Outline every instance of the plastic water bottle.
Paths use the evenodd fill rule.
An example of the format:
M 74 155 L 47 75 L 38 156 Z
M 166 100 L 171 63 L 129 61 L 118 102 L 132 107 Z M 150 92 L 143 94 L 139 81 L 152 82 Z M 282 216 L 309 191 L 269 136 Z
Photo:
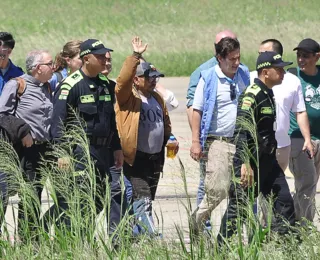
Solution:
M 171 158 L 171 159 L 175 158 L 176 154 L 175 155 L 176 144 L 176 140 L 174 136 L 170 136 L 170 137 L 166 146 L 167 148 L 167 158 Z

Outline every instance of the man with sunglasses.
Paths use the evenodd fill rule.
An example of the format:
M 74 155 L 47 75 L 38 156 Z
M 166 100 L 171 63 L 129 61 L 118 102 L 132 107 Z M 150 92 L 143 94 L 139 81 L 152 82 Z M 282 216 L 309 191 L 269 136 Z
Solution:
M 41 159 L 50 148 L 49 141 L 51 141 L 50 131 L 52 110 L 51 91 L 48 81 L 52 76 L 53 72 L 53 64 L 51 55 L 46 51 L 38 50 L 28 53 L 26 60 L 26 68 L 27 74 L 22 75 L 19 80 L 13 79 L 8 82 L 3 89 L 0 99 L 0 116 L 7 116 L 13 115 L 18 118 L 23 119 L 30 127 L 30 131 L 24 135 L 20 142 L 21 146 L 16 149 L 21 160 L 21 164 L 24 170 L 23 175 L 26 182 L 31 184 L 35 194 L 31 196 L 31 200 L 38 199 L 38 201 L 31 201 L 30 204 L 33 205 L 33 212 L 26 213 L 24 208 L 25 202 L 20 201 L 19 205 L 18 222 L 18 227 L 19 235 L 22 236 L 28 233 L 21 231 L 25 228 L 31 231 L 31 238 L 40 224 L 39 220 L 41 211 L 38 206 L 41 201 L 41 193 L 44 187 L 39 184 L 41 177 L 39 170 Z M 27 219 L 28 223 L 23 222 Z M 19 92 L 22 87 L 23 91 Z
M 203 229 L 204 222 L 210 217 L 212 211 L 219 205 L 221 201 L 227 197 L 227 193 L 230 181 L 232 160 L 235 149 L 233 142 L 233 137 L 237 112 L 238 99 L 240 95 L 249 84 L 249 72 L 240 66 L 240 44 L 236 38 L 225 37 L 216 44 L 216 56 L 218 64 L 207 70 L 202 71 L 200 80 L 196 88 L 193 104 L 192 127 L 192 145 L 190 150 L 190 154 L 193 159 L 197 161 L 201 159 L 206 160 L 205 187 L 205 195 L 197 209 L 193 214 L 195 223 L 193 223 L 193 231 L 196 233 Z
M 10 79 L 21 76 L 23 74 L 23 70 L 19 67 L 15 66 L 12 62 L 9 57 L 11 54 L 15 46 L 15 41 L 11 33 L 5 32 L 0 32 L 0 95 L 1 95 L 3 87 Z
M 296 220 L 301 222 L 302 225 L 306 224 L 306 220 L 312 222 L 315 215 L 315 201 L 316 189 L 320 172 L 320 128 L 319 124 L 320 120 L 320 66 L 317 65 L 320 55 L 320 48 L 319 43 L 312 39 L 308 38 L 301 41 L 295 49 L 296 51 L 298 67 L 290 71 L 297 75 L 301 82 L 306 109 L 310 124 L 310 129 L 313 148 L 308 148 L 308 153 L 302 152 L 304 148 L 305 144 L 303 132 L 299 128 L 299 122 L 293 113 L 291 113 L 289 134 L 291 138 L 291 151 L 289 163 L 289 167 L 295 179 L 295 186 L 296 192 L 294 196 L 294 200 L 296 213 Z M 311 154 L 314 154 L 313 159 Z
M 252 209 L 251 205 L 256 197 L 261 192 L 264 197 L 269 197 L 272 193 L 276 199 L 274 206 L 274 212 L 276 220 L 271 226 L 272 230 L 281 234 L 286 234 L 289 230 L 288 223 L 293 226 L 295 222 L 293 200 L 283 171 L 277 162 L 276 155 L 277 142 L 275 136 L 275 132 L 277 127 L 276 118 L 276 107 L 272 88 L 276 85 L 280 85 L 285 75 L 284 67 L 293 63 L 291 62 L 283 62 L 281 55 L 274 52 L 262 52 L 257 59 L 256 68 L 258 72 L 258 78 L 254 79 L 254 84 L 250 85 L 240 97 L 237 112 L 236 128 L 234 134 L 236 141 L 236 150 L 233 162 L 234 178 L 230 181 L 229 198 L 229 202 L 221 224 L 220 231 L 218 238 L 219 244 L 224 243 L 224 238 L 230 238 L 237 230 L 248 218 Z M 255 230 L 249 229 L 247 233 L 252 234 Z
M 132 38 L 133 55 L 127 57 L 118 76 L 115 90 L 116 96 L 116 109 L 117 123 L 125 160 L 123 168 L 123 172 L 132 184 L 133 192 L 133 196 L 132 201 L 134 214 L 136 219 L 138 232 L 148 234 L 151 238 L 160 236 L 155 227 L 152 215 L 152 201 L 154 200 L 160 176 L 163 169 L 164 159 L 164 150 L 169 138 L 171 135 L 171 124 L 168 112 L 164 101 L 161 95 L 154 90 L 159 77 L 165 76 L 157 70 L 152 64 L 142 60 L 141 56 L 145 51 L 148 45 L 143 45 L 139 37 Z M 176 140 L 176 153 L 178 149 L 178 143 Z

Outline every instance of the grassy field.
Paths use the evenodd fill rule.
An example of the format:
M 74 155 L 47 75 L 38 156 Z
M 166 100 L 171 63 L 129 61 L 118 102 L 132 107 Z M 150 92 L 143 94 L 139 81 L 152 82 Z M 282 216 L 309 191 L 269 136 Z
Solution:
M 213 42 L 216 33 L 224 29 L 228 28 L 236 32 L 241 43 L 242 53 L 242 61 L 253 69 L 257 54 L 258 43 L 267 38 L 277 38 L 285 45 L 285 58 L 295 61 L 295 56 L 292 50 L 302 38 L 311 37 L 319 41 L 319 13 L 320 1 L 316 0 L 245 0 L 241 1 L 229 0 L 171 0 L 141 0 L 137 1 L 127 0 L 93 0 L 89 1 L 79 0 L 54 0 L 50 1 L 30 0 L 22 0 L 16 1 L 2 0 L 0 5 L 2 10 L 0 30 L 12 32 L 17 40 L 17 45 L 11 58 L 24 69 L 24 61 L 26 53 L 32 49 L 43 48 L 50 50 L 54 54 L 59 51 L 66 42 L 72 39 L 81 39 L 94 38 L 101 39 L 109 47 L 114 49 L 114 70 L 111 76 L 116 77 L 125 56 L 131 53 L 130 43 L 132 36 L 139 35 L 144 41 L 150 43 L 146 58 L 153 63 L 168 76 L 187 76 L 200 64 L 212 56 L 213 52 Z

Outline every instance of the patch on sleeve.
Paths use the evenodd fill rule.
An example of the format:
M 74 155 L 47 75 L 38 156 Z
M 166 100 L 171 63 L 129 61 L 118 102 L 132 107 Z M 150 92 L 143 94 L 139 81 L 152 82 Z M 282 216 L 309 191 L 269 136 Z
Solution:
M 254 102 L 254 99 L 250 97 L 244 97 L 242 101 L 241 109 L 244 110 L 249 110 Z
M 68 95 L 69 94 L 69 90 L 65 90 L 65 89 L 61 91 L 60 95 Z

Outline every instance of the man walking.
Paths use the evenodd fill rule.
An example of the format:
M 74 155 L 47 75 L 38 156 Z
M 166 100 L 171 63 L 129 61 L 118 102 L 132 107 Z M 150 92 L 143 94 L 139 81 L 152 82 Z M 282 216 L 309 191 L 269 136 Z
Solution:
M 223 243 L 224 238 L 229 238 L 237 231 L 237 220 L 241 224 L 246 220 L 251 209 L 250 202 L 261 192 L 265 197 L 271 194 L 272 189 L 276 197 L 276 201 L 274 207 L 276 221 L 271 228 L 281 234 L 287 233 L 288 229 L 286 221 L 294 226 L 294 211 L 293 202 L 285 176 L 276 159 L 276 149 L 277 145 L 275 137 L 276 123 L 276 111 L 272 87 L 281 83 L 285 73 L 283 67 L 293 63 L 287 62 L 283 62 L 281 56 L 274 52 L 263 52 L 258 56 L 256 67 L 258 72 L 258 76 L 253 85 L 249 86 L 240 98 L 238 110 L 236 130 L 234 135 L 237 140 L 236 145 L 236 152 L 233 161 L 233 166 L 235 179 L 232 179 L 229 191 L 229 201 L 227 209 L 223 217 L 218 238 L 219 244 Z
M 192 128 L 192 145 L 190 150 L 190 154 L 193 159 L 197 161 L 207 154 L 205 178 L 205 196 L 194 213 L 196 223 L 194 232 L 198 232 L 198 228 L 202 229 L 203 222 L 210 218 L 211 213 L 220 203 L 223 199 L 227 197 L 227 192 L 230 180 L 232 159 L 235 151 L 235 147 L 233 143 L 233 136 L 236 118 L 236 111 L 239 96 L 249 84 L 249 72 L 240 66 L 240 45 L 237 39 L 227 37 L 220 40 L 216 47 L 218 64 L 207 70 L 201 72 L 201 78 L 196 88 L 195 97 L 193 103 Z
M 52 77 L 53 70 L 52 69 L 53 63 L 51 55 L 46 51 L 39 51 L 29 52 L 26 59 L 26 68 L 27 74 L 22 75 L 19 79 L 15 79 L 11 80 L 6 84 L 0 97 L 0 114 L 5 116 L 14 115 L 18 118 L 23 119 L 30 127 L 30 132 L 21 139 L 22 146 L 18 153 L 21 159 L 21 164 L 24 171 L 23 176 L 26 182 L 31 184 L 34 189 L 35 194 L 38 201 L 30 201 L 32 206 L 28 209 L 24 207 L 26 203 L 22 198 L 19 204 L 18 224 L 19 234 L 21 238 L 31 232 L 30 236 L 32 236 L 39 224 L 39 220 L 41 211 L 39 206 L 41 202 L 41 193 L 44 187 L 40 184 L 41 176 L 39 170 L 41 159 L 49 149 L 49 142 L 51 139 L 50 133 L 52 108 L 50 85 L 46 82 Z M 24 89 L 19 94 L 19 88 Z M 20 196 L 25 196 L 20 191 Z
M 311 142 L 309 123 L 302 92 L 301 82 L 298 77 L 290 73 L 285 73 L 282 83 L 272 88 L 276 102 L 277 124 L 276 136 L 277 144 L 277 149 L 276 153 L 278 162 L 283 171 L 285 171 L 289 164 L 289 159 L 291 148 L 290 136 L 288 134 L 290 126 L 290 110 L 296 115 L 296 119 L 305 141 L 302 149 L 304 152 L 307 148 L 312 153 L 311 156 L 313 156 L 313 150 Z M 267 51 L 273 51 L 283 56 L 283 46 L 277 39 L 268 39 L 261 42 L 259 49 L 259 53 Z M 254 79 L 258 77 L 257 71 L 250 72 L 251 84 L 254 84 Z
M 110 93 L 105 80 L 102 80 L 98 74 L 105 70 L 106 58 L 106 54 L 112 50 L 104 46 L 102 42 L 94 39 L 89 39 L 81 43 L 80 48 L 80 57 L 83 63 L 82 67 L 67 77 L 62 84 L 55 96 L 56 98 L 54 101 L 52 135 L 57 143 L 64 141 L 62 129 L 66 126 L 66 133 L 70 129 L 74 120 L 74 111 L 77 111 L 80 117 L 85 123 L 83 127 L 89 142 L 89 148 L 90 156 L 94 164 L 95 186 L 94 184 L 95 194 L 91 194 L 95 203 L 96 214 L 99 214 L 107 203 L 105 200 L 106 194 L 107 177 L 110 176 L 109 168 L 110 168 L 109 156 L 110 146 L 112 151 L 120 151 L 121 148 L 115 121 L 114 102 L 113 97 Z M 81 146 L 77 144 L 73 148 L 73 153 L 76 160 L 75 169 L 80 174 L 76 178 L 78 188 L 83 189 L 81 182 L 87 183 L 87 173 L 83 177 L 80 172 L 88 172 L 87 159 Z M 64 214 L 63 222 L 70 229 L 72 224 L 67 211 L 70 208 L 63 194 L 60 194 L 58 200 L 58 207 Z M 65 158 L 58 158 L 58 166 L 63 169 L 69 166 L 69 161 Z M 88 206 L 81 200 L 79 205 L 81 214 L 86 214 L 85 210 Z M 120 157 L 114 156 L 120 160 L 115 162 L 115 167 L 120 168 L 122 163 Z M 114 212 L 110 212 L 112 220 Z M 114 218 L 118 218 L 118 213 Z M 68 141 L 72 142 L 72 138 Z
M 154 90 L 159 77 L 164 76 L 153 65 L 147 62 L 141 62 L 141 56 L 145 51 L 148 45 L 143 45 L 139 37 L 134 37 L 132 41 L 133 55 L 126 58 L 118 78 L 115 92 L 117 101 L 116 106 L 117 122 L 125 159 L 123 170 L 125 175 L 132 184 L 133 192 L 133 210 L 138 223 L 141 227 L 141 233 L 146 233 L 152 237 L 159 235 L 155 228 L 152 213 L 152 199 L 154 201 L 160 175 L 163 169 L 164 159 L 164 147 L 168 140 L 171 134 L 171 122 L 163 98 Z M 179 147 L 177 141 L 175 146 Z
M 292 113 L 291 115 L 289 136 L 291 137 L 291 151 L 289 165 L 290 170 L 294 176 L 295 180 L 295 188 L 296 192 L 294 196 L 294 202 L 296 213 L 296 220 L 301 222 L 301 224 L 305 224 L 305 220 L 313 221 L 315 214 L 315 201 L 316 189 L 320 172 L 320 129 L 317 125 L 320 119 L 320 67 L 316 65 L 320 56 L 320 46 L 315 40 L 307 38 L 301 41 L 295 49 L 296 51 L 298 67 L 293 72 L 297 75 L 301 82 L 302 88 L 307 114 L 309 119 L 313 148 L 307 147 L 310 156 L 302 151 L 305 147 L 304 133 L 300 127 L 298 119 Z M 314 152 L 314 158 L 311 157 Z
M 201 72 L 211 68 L 218 64 L 218 60 L 215 56 L 210 59 L 201 65 L 192 73 L 190 77 L 190 81 L 187 92 L 187 111 L 188 121 L 191 129 L 193 109 L 193 104 L 196 88 L 198 84 L 201 77 Z M 205 163 L 202 158 L 199 160 L 200 176 L 200 180 L 197 195 L 197 207 L 203 199 L 205 192 L 204 184 L 205 172 Z M 218 33 L 215 38 L 214 49 L 216 55 L 216 46 L 223 38 L 228 37 L 235 39 L 237 38 L 236 34 L 229 30 L 225 30 Z M 239 67 L 249 73 L 248 68 L 244 65 L 240 63 Z

